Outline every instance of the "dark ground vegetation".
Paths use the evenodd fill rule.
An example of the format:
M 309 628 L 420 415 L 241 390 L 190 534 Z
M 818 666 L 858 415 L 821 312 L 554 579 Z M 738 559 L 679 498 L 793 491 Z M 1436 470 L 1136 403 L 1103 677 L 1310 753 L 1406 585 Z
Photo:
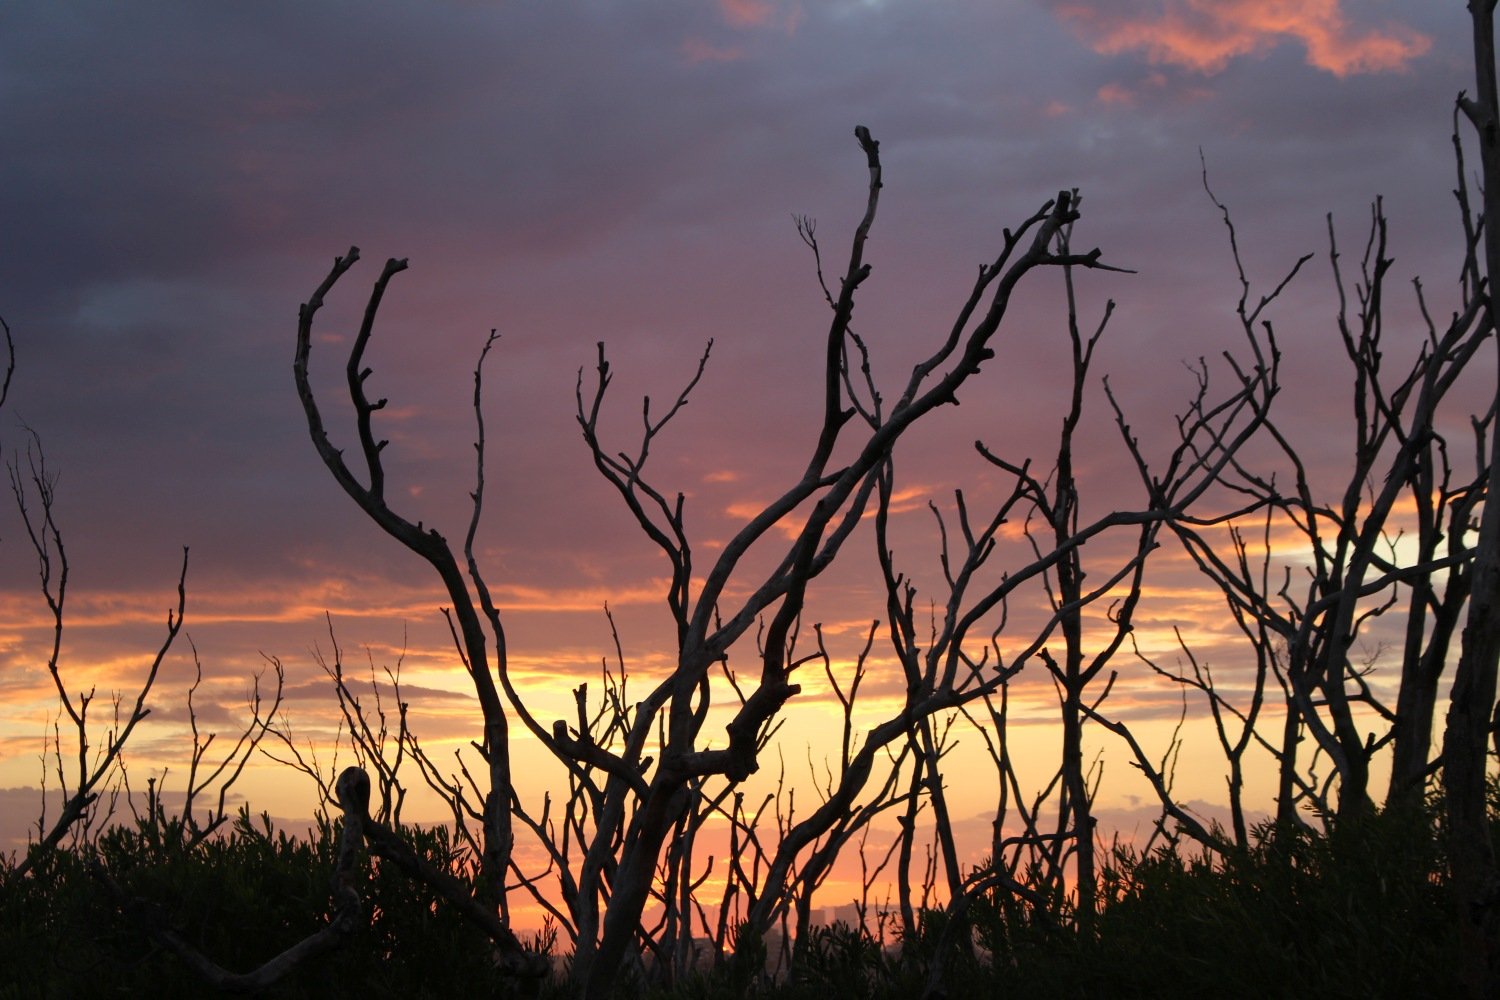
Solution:
M 938 911 L 921 914 L 917 935 L 882 950 L 867 932 L 841 924 L 815 928 L 785 969 L 773 973 L 738 956 L 690 975 L 670 988 L 626 981 L 619 995 L 643 997 L 916 997 L 928 990 L 935 957 L 941 958 L 947 996 L 1152 997 L 1430 997 L 1460 995 L 1457 928 L 1438 844 L 1436 809 L 1404 815 L 1380 813 L 1325 834 L 1261 827 L 1254 848 L 1241 856 L 1210 860 L 1188 848 L 1161 847 L 1142 857 L 1120 846 L 1105 854 L 1096 931 L 1080 934 L 1064 897 L 1040 912 L 998 891 L 977 899 L 967 913 L 971 952 Z M 168 927 L 229 968 L 251 968 L 322 927 L 332 917 L 329 890 L 337 849 L 337 823 L 294 837 L 242 812 L 227 833 L 188 849 L 183 825 L 161 816 L 112 829 L 97 842 L 97 858 L 133 899 L 120 910 L 86 852 L 63 848 L 39 859 L 30 877 L 6 886 L 0 916 L 0 998 L 142 996 L 177 998 L 223 995 L 156 943 L 147 926 Z M 263 996 L 321 998 L 571 996 L 564 956 L 551 941 L 556 972 L 532 985 L 494 974 L 488 940 L 416 882 L 378 860 L 367 865 L 367 913 L 344 946 L 302 966 Z M 458 859 L 446 830 L 408 828 L 402 832 L 434 864 Z M 548 949 L 546 936 L 526 944 Z

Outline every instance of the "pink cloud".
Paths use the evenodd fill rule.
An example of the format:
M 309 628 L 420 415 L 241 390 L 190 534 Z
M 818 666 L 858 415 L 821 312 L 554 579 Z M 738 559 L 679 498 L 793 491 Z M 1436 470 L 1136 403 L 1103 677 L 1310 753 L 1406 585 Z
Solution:
M 783 11 L 775 0 L 719 0 L 718 6 L 721 17 L 728 26 L 738 29 L 758 29 L 773 28 L 782 30 L 789 34 L 794 33 L 803 20 L 803 12 L 800 5 L 791 4 L 790 9 Z
M 745 28 L 763 26 L 771 20 L 774 12 L 774 6 L 766 0 L 719 0 L 720 10 L 725 20 L 732 26 Z
M 1374 29 L 1351 25 L 1337 0 L 1157 0 L 1120 4 L 1070 0 L 1055 6 L 1059 14 L 1079 27 L 1095 50 L 1106 55 L 1140 51 L 1151 64 L 1177 65 L 1206 74 L 1221 72 L 1233 58 L 1263 54 L 1286 40 L 1298 41 L 1306 48 L 1308 64 L 1339 77 L 1362 73 L 1402 71 L 1431 48 L 1432 38 L 1395 22 Z

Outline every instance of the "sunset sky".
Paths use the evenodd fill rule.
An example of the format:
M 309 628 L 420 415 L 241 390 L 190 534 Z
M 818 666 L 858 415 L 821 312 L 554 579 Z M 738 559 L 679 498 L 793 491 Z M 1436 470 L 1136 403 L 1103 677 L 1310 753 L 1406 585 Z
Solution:
M 1079 276 L 1089 326 L 1110 297 L 1119 304 L 1099 360 L 1142 433 L 1162 432 L 1193 386 L 1182 363 L 1235 345 L 1236 279 L 1223 225 L 1200 185 L 1200 148 L 1216 193 L 1233 211 L 1251 283 L 1268 292 L 1301 253 L 1317 253 L 1274 314 L 1289 361 L 1284 420 L 1301 428 L 1314 457 L 1336 462 L 1343 375 L 1338 374 L 1325 214 L 1332 212 L 1348 259 L 1357 261 L 1374 196 L 1385 196 L 1398 290 L 1421 274 L 1440 316 L 1453 307 L 1458 258 L 1450 109 L 1471 78 L 1467 12 L 1458 0 L 792 0 L 205 4 L 201 3 L 0 5 L 0 311 L 16 337 L 16 380 L 0 421 L 0 446 L 14 459 L 33 427 L 58 478 L 58 513 L 72 567 L 64 664 L 70 687 L 131 690 L 161 636 L 183 546 L 191 547 L 187 626 L 205 670 L 199 717 L 228 734 L 243 720 L 247 681 L 273 656 L 287 666 L 287 714 L 300 733 L 327 733 L 331 700 L 313 649 L 329 650 L 326 612 L 352 666 L 393 664 L 405 645 L 408 693 L 433 741 L 478 735 L 437 608 L 447 602 L 431 572 L 362 517 L 321 466 L 310 443 L 291 377 L 297 309 L 351 243 L 364 254 L 321 313 L 312 364 L 335 440 L 355 446 L 336 380 L 367 289 L 387 256 L 411 261 L 392 285 L 370 355 L 395 507 L 461 540 L 473 474 L 472 366 L 491 328 L 502 334 L 486 372 L 490 499 L 480 545 L 525 688 L 558 703 L 612 651 L 604 603 L 616 612 L 628 661 L 649 677 L 668 645 L 659 556 L 591 465 L 573 417 L 575 379 L 605 341 L 615 374 L 606 426 L 621 449 L 636 442 L 640 396 L 675 393 L 712 337 L 714 352 L 696 396 L 654 448 L 658 484 L 687 494 L 688 525 L 703 557 L 802 470 L 815 430 L 826 306 L 792 216 L 814 216 L 833 278 L 864 204 L 865 164 L 851 132 L 862 123 L 880 140 L 886 180 L 856 320 L 887 388 L 942 339 L 975 274 L 1013 227 L 1062 188 L 1083 193 L 1075 244 L 1135 273 Z M 899 458 L 905 562 L 930 575 L 937 551 L 925 500 L 1000 489 L 970 444 L 1045 463 L 1063 408 L 1064 312 L 1056 273 L 1026 282 L 990 369 Z M 0 785 L 11 838 L 55 704 L 45 666 L 49 624 L 24 531 L 9 500 L 0 508 Z M 1166 553 L 1140 636 L 1160 651 L 1180 624 L 1233 670 L 1216 599 Z M 882 605 L 864 536 L 815 604 L 837 656 L 851 656 Z M 135 740 L 131 778 L 183 760 L 187 642 L 167 662 L 151 719 Z M 1092 511 L 1137 501 L 1102 399 L 1093 394 L 1082 468 Z M 251 800 L 293 817 L 311 814 L 310 786 L 271 766 L 246 781 Z M 1144 680 L 1119 703 L 1145 727 L 1176 717 L 1177 694 Z M 1220 785 L 1212 767 L 1190 780 L 1189 797 L 1211 801 Z M 962 814 L 979 823 L 993 805 L 977 792 Z M 1392 335 L 1394 354 L 1416 343 L 1412 326 Z M 1125 811 L 1138 787 L 1108 799 Z M 1117 746 L 1108 771 L 1129 772 Z

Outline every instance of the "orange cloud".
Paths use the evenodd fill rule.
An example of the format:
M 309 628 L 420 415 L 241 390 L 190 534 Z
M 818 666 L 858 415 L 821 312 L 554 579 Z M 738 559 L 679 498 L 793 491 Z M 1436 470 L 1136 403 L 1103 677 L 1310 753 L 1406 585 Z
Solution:
M 773 5 L 765 0 L 720 0 L 719 5 L 723 17 L 730 24 L 736 27 L 755 27 L 768 24 L 774 12 Z
M 919 511 L 925 512 L 929 500 L 938 488 L 921 484 L 898 490 L 892 494 L 890 512 L 894 516 Z M 751 500 L 732 501 L 724 509 L 724 515 L 733 521 L 741 523 L 750 521 L 764 510 L 769 500 Z M 799 516 L 794 512 L 776 523 L 772 529 L 791 541 L 798 538 L 806 524 L 805 516 Z M 715 548 L 722 547 L 723 542 L 710 542 L 708 547 Z M 867 507 L 866 515 L 873 514 L 874 502 Z
M 1395 22 L 1378 28 L 1363 28 L 1350 24 L 1338 0 L 1156 0 L 1150 3 L 1105 4 L 1092 0 L 1057 4 L 1057 13 L 1081 27 L 1095 50 L 1106 55 L 1139 50 L 1151 63 L 1181 66 L 1206 74 L 1220 73 L 1233 58 L 1262 54 L 1290 39 L 1305 46 L 1308 64 L 1341 77 L 1359 73 L 1402 71 L 1431 48 L 1432 38 Z
M 724 509 L 724 514 L 734 522 L 748 522 L 760 514 L 765 507 L 765 503 L 752 500 L 731 502 Z M 794 541 L 799 535 L 804 525 L 804 519 L 788 516 L 773 525 L 774 530 Z
M 917 484 L 912 486 L 895 490 L 892 495 L 890 508 L 891 514 L 899 514 L 908 513 L 915 510 L 925 510 L 931 498 L 940 493 L 940 487 L 936 485 Z
M 717 6 L 719 15 L 725 25 L 737 32 L 778 30 L 790 35 L 796 31 L 803 17 L 800 6 L 793 4 L 790 9 L 783 12 L 777 0 L 718 0 Z M 736 62 L 746 56 L 745 48 L 736 44 L 720 44 L 696 34 L 683 39 L 680 52 L 689 65 Z

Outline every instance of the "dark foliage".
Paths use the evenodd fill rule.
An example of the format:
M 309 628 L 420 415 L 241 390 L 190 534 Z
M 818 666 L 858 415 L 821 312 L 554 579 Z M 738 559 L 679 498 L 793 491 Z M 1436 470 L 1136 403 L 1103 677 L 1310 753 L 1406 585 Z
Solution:
M 337 824 L 324 824 L 304 837 L 294 837 L 242 812 L 229 832 L 188 849 L 177 821 L 160 819 L 112 829 L 99 839 L 94 856 L 80 850 L 56 850 L 38 859 L 30 877 L 5 881 L 0 911 L 0 998 L 112 996 L 199 997 L 211 994 L 200 979 L 150 935 L 150 925 L 171 928 L 219 965 L 238 971 L 252 969 L 323 926 L 331 913 L 330 886 L 338 840 Z M 266 995 L 276 997 L 341 997 L 510 996 L 514 991 L 492 971 L 489 941 L 417 882 L 373 860 L 363 892 L 367 920 L 341 949 L 304 967 Z M 403 830 L 422 857 L 452 868 L 458 856 L 444 828 Z M 89 868 L 96 860 L 135 900 L 120 908 Z
M 1065 907 L 1039 916 L 1006 892 L 994 889 L 969 905 L 967 936 L 942 912 L 924 913 L 917 933 L 898 947 L 880 948 L 866 932 L 842 924 L 816 928 L 797 946 L 792 971 L 779 977 L 733 960 L 668 986 L 637 974 L 621 985 L 620 996 L 708 998 L 757 996 L 805 1000 L 865 997 L 917 997 L 935 985 L 947 996 L 1047 995 L 1053 997 L 1388 997 L 1456 995 L 1458 935 L 1432 811 L 1379 814 L 1321 835 L 1304 829 L 1260 828 L 1251 850 L 1222 862 L 1164 847 L 1145 856 L 1117 847 L 1101 871 L 1100 911 L 1091 936 L 1078 931 Z M 149 924 L 170 926 L 225 967 L 248 970 L 322 925 L 330 913 L 329 888 L 339 831 L 331 823 L 296 838 L 242 812 L 229 832 L 188 849 L 179 824 L 162 818 L 113 829 L 99 839 L 94 853 L 64 848 L 37 859 L 30 877 L 6 882 L 0 904 L 0 998 L 103 996 L 201 997 L 207 994 L 201 980 L 151 939 Z M 495 973 L 487 941 L 419 885 L 375 861 L 365 888 L 367 922 L 340 950 L 303 967 L 267 995 L 275 997 L 513 997 L 521 987 Z M 405 830 L 426 859 L 453 868 L 460 858 L 444 829 Z M 138 902 L 121 913 L 89 867 L 95 858 Z M 543 995 L 567 995 L 561 980 L 531 987 Z
M 1261 829 L 1252 850 L 1214 863 L 1163 849 L 1143 858 L 1119 849 L 1104 873 L 1104 905 L 1095 937 L 997 934 L 997 980 L 1010 988 L 1043 988 L 1058 997 L 1392 997 L 1457 995 L 1455 923 L 1440 875 L 1442 863 L 1426 818 L 1379 815 L 1320 836 L 1304 829 Z

